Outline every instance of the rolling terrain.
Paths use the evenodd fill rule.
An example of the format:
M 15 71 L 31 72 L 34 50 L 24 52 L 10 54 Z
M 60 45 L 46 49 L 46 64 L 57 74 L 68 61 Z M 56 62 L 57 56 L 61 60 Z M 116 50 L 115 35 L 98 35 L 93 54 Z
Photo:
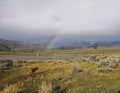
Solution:
M 82 56 L 86 55 L 86 57 L 82 59 L 32 59 L 23 59 L 5 60 L 0 60 L 1 64 L 0 65 L 0 93 L 117 93 L 120 89 L 120 83 L 119 77 L 120 79 L 120 72 L 119 74 L 120 68 L 120 49 L 118 48 L 114 48 L 109 48 L 92 49 L 88 48 L 88 49 L 68 50 L 60 51 L 62 50 L 49 50 L 43 51 L 44 55 L 72 55 L 82 55 Z M 35 68 L 39 68 L 36 71 L 32 73 L 31 70 Z
M 47 60 L 14 60 L 14 67 L 6 69 L 5 68 L 1 70 L 0 71 L 0 93 L 42 93 L 39 91 L 44 91 L 46 90 L 48 92 L 41 92 L 44 93 L 102 93 L 115 93 L 120 90 L 119 89 L 120 86 L 119 81 L 120 76 L 119 73 L 119 65 L 115 65 L 114 67 L 114 61 L 112 65 L 111 66 L 110 62 L 108 66 L 103 63 L 101 64 L 97 61 L 89 59 L 88 61 L 76 59 L 72 60 L 51 60 L 45 59 Z M 29 70 L 34 67 L 38 67 L 39 69 L 34 73 L 30 73 Z
M 0 39 L 0 52 L 30 52 L 37 51 L 39 49 L 40 50 L 44 50 L 45 46 L 43 46 L 36 44 L 26 43 L 18 41 L 14 41 L 8 40 Z
M 120 68 L 120 47 L 117 46 L 115 47 L 98 46 L 96 50 L 92 47 L 72 49 L 44 49 L 44 51 L 22 51 L 21 52 L 20 47 L 23 47 L 24 50 L 26 46 L 26 44 L 19 44 L 15 42 L 11 44 L 11 42 L 4 41 L 6 45 L 6 50 L 8 47 L 12 50 L 6 51 L 4 51 L 0 52 L 0 56 L 25 56 L 36 56 L 37 58 L 36 54 L 39 54 L 39 56 L 69 56 L 76 56 L 76 57 L 72 59 L 66 58 L 60 58 L 56 59 L 54 58 L 34 59 L 28 59 L 30 58 L 22 59 L 0 59 L 0 93 L 117 93 L 120 89 L 120 72 L 119 74 Z M 85 56 L 82 58 L 77 58 L 77 56 Z M 27 48 L 28 50 L 28 45 Z M 18 49 L 19 51 L 16 50 Z

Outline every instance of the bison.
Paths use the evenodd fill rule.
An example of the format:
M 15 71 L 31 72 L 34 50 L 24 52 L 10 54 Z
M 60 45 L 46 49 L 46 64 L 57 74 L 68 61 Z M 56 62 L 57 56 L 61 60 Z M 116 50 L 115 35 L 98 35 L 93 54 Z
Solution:
M 35 71 L 39 69 L 38 67 L 33 67 L 35 68 L 32 68 L 28 71 L 31 73 L 37 72 Z

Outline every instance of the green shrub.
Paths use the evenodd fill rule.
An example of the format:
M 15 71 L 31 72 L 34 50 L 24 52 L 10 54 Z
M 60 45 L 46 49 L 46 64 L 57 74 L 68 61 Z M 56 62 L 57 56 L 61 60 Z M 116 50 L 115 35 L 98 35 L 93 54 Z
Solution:
M 110 62 L 108 66 L 112 68 L 114 68 L 118 67 L 118 63 L 116 62 Z
M 112 69 L 107 67 L 103 68 L 105 67 L 100 67 L 102 68 L 99 68 L 96 70 L 100 73 L 107 73 L 112 71 Z

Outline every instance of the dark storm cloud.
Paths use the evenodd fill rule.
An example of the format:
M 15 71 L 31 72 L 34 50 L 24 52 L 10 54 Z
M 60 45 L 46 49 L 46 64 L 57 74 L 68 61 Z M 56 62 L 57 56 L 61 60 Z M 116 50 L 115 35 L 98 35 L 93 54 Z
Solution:
M 120 0 L 0 0 L 0 37 L 5 38 L 7 37 L 12 38 L 20 39 L 21 38 L 33 38 L 37 37 L 37 38 L 43 35 L 52 35 L 59 34 L 63 35 L 72 34 L 83 36 L 112 36 L 117 37 L 120 32 Z

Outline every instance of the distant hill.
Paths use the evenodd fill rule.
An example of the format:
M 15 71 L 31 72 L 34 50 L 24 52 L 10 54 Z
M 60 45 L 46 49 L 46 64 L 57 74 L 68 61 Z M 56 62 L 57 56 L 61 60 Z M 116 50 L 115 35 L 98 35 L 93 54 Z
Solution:
M 0 52 L 29 52 L 42 51 L 46 49 L 47 47 L 47 45 L 43 44 L 39 45 L 41 44 L 35 44 L 23 42 L 17 41 L 8 40 L 0 39 Z M 60 50 L 75 49 L 86 48 L 90 47 L 89 48 L 94 46 L 94 44 L 97 44 L 98 47 L 104 46 L 111 47 L 118 47 L 120 46 L 120 42 L 118 41 L 114 42 L 116 41 L 101 41 L 93 42 L 87 41 L 89 42 L 85 41 L 87 42 L 76 41 L 73 41 L 69 42 L 65 42 L 61 43 L 57 42 L 57 44 L 53 47 L 50 49 L 62 49 Z
M 99 47 L 119 47 L 120 46 L 120 42 L 116 41 L 117 42 L 113 41 L 101 41 L 93 42 L 87 41 L 89 42 L 78 42 L 74 41 L 76 42 L 71 42 L 67 43 L 66 41 L 66 43 L 62 43 L 61 45 L 53 47 L 53 49 L 63 49 L 61 50 L 71 49 L 84 48 L 88 48 L 89 46 L 89 48 L 94 46 L 95 44 Z
M 17 51 L 22 52 L 29 51 L 30 52 L 35 51 L 42 50 L 46 47 L 44 46 L 42 46 L 37 44 L 23 43 L 25 42 L 14 41 L 8 40 L 0 39 L 0 52 L 8 52 L 15 51 L 19 52 Z

